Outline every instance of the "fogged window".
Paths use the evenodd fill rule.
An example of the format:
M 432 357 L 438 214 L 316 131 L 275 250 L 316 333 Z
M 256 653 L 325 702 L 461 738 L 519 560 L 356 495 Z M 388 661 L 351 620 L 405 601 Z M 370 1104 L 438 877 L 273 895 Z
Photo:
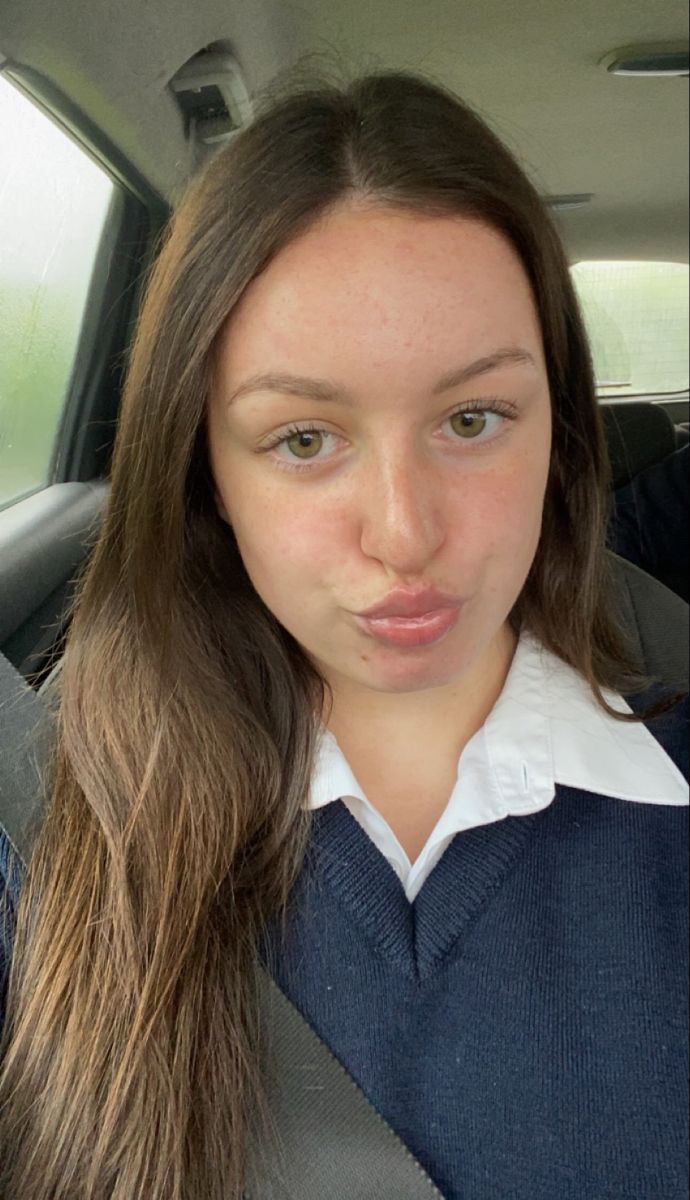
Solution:
M 623 397 L 684 392 L 688 389 L 689 321 L 689 273 L 685 263 L 626 262 L 581 262 L 572 268 L 572 275 L 579 295 L 592 348 L 599 395 L 603 397 L 619 396 Z
M 114 189 L 111 179 L 51 119 L 0 74 L 0 160 L 3 169 L 0 190 L 0 507 L 48 483 L 57 430 L 69 391 L 94 265 Z

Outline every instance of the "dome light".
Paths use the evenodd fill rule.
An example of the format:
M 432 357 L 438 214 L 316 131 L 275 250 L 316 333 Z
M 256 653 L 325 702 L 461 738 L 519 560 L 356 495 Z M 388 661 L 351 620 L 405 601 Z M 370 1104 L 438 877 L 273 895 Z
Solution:
M 689 48 L 687 42 L 661 45 L 634 46 L 613 52 L 603 59 L 601 65 L 606 67 L 609 73 L 622 76 L 645 77 L 687 77 L 689 73 Z

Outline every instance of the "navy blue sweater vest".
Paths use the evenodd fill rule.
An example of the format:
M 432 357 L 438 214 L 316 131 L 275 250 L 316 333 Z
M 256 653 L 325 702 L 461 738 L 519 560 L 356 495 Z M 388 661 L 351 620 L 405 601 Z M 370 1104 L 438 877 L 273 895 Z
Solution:
M 263 954 L 276 981 L 423 1165 L 447 1200 L 681 1200 L 688 1194 L 687 907 L 687 808 L 633 803 L 559 786 L 553 805 L 538 814 L 515 817 L 457 834 L 411 905 L 393 870 L 340 800 L 317 811 L 311 852 L 293 896 L 293 909 L 284 944 L 274 925 Z M 688 738 L 679 708 L 649 726 L 680 767 Z
M 428 1171 L 447 1200 L 685 1200 L 688 1194 L 687 897 L 688 808 L 627 802 L 560 786 L 550 808 L 529 816 L 512 817 L 456 835 L 411 905 L 393 869 L 339 800 L 316 812 L 310 851 L 293 893 L 286 942 L 273 924 L 267 932 L 262 952 L 273 977 Z M 687 776 L 687 707 L 686 703 L 648 726 Z M 0 836 L 0 903 L 3 891 L 3 841 Z M 0 986 L 4 969 L 0 937 Z

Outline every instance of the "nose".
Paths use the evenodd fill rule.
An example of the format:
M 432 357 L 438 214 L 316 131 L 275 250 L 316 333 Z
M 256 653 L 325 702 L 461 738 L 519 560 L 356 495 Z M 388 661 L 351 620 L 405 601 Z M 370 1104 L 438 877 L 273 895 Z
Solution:
M 360 544 L 363 554 L 379 561 L 397 578 L 418 577 L 442 545 L 445 538 L 448 505 L 443 503 L 443 481 L 439 466 L 423 456 L 420 451 L 408 446 L 384 450 L 375 455 L 369 463 L 363 465 L 363 475 L 358 481 L 358 496 L 357 505 L 361 526 Z

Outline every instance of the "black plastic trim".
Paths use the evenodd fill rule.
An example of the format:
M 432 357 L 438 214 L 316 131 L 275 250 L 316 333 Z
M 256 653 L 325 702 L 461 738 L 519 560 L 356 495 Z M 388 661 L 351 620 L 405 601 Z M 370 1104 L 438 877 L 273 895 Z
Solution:
M 141 203 L 116 186 L 95 260 L 65 404 L 55 441 L 49 477 L 50 482 L 85 481 L 105 475 L 108 471 L 123 381 L 125 352 L 138 308 L 139 293 L 144 271 L 142 260 L 148 241 L 150 221 Z

